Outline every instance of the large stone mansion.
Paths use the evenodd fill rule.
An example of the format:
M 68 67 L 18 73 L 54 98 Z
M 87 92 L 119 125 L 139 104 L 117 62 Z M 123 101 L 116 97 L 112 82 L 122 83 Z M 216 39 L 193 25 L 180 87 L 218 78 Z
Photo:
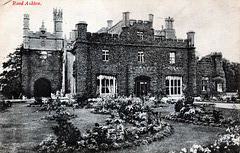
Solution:
M 194 43 L 194 31 L 187 32 L 186 39 L 177 39 L 173 25 L 174 19 L 169 17 L 165 19 L 165 27 L 160 30 L 153 29 L 153 15 L 149 13 L 149 18 L 147 21 L 130 19 L 130 12 L 124 12 L 121 20 L 114 25 L 112 20 L 107 21 L 108 25 L 95 33 L 91 33 L 87 31 L 88 24 L 83 21 L 76 24 L 76 28 L 70 33 L 70 38 L 67 40 L 62 38 L 62 10 L 53 9 L 54 33 L 48 33 L 43 22 L 39 31 L 35 32 L 29 31 L 29 15 L 25 14 L 23 32 L 24 30 L 23 43 L 24 51 L 22 57 L 22 84 L 24 94 L 29 97 L 33 96 L 38 97 L 47 97 L 59 90 L 64 94 L 71 93 L 89 97 L 103 96 L 134 95 L 138 96 L 149 95 L 167 95 L 173 97 L 180 97 L 187 94 L 191 95 L 195 95 L 204 88 L 204 84 L 197 84 L 197 82 L 201 82 L 207 74 L 201 75 L 196 72 L 197 66 Z M 219 93 L 224 91 L 226 81 L 219 81 L 217 85 Z M 201 77 L 197 77 L 196 74 Z

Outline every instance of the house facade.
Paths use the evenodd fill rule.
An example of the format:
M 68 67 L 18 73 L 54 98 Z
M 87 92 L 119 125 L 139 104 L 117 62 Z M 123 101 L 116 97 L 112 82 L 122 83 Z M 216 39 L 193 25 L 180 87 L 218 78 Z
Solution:
M 108 21 L 108 27 L 100 29 L 97 33 L 91 33 L 87 32 L 87 22 L 79 22 L 76 26 L 74 48 L 70 51 L 75 54 L 75 69 L 76 93 L 80 95 L 87 95 L 88 97 L 97 96 L 102 96 L 133 95 L 139 96 L 160 94 L 175 97 L 179 97 L 187 94 L 192 95 L 196 94 L 196 66 L 194 40 L 194 32 L 191 31 L 187 33 L 187 39 L 176 39 L 175 32 L 173 28 L 173 18 L 165 18 L 166 28 L 158 31 L 153 29 L 153 15 L 149 14 L 149 20 L 145 21 L 129 19 L 129 12 L 123 12 L 123 19 L 113 26 L 111 22 Z

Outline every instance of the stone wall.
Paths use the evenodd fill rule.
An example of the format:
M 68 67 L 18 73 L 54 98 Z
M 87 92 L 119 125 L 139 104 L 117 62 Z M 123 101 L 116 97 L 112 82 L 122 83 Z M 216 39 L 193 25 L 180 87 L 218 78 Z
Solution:
M 217 96 L 223 94 L 226 90 L 226 82 L 225 73 L 223 69 L 223 63 L 222 54 L 220 53 L 212 53 L 208 55 L 207 55 L 197 62 L 197 91 L 198 95 L 205 95 L 207 94 L 209 96 Z M 208 88 L 206 91 L 202 91 L 202 83 L 203 77 L 207 77 L 209 79 L 208 82 Z M 222 84 L 222 92 L 218 92 L 217 89 L 217 84 L 220 83 Z
M 34 84 L 38 79 L 43 78 L 48 79 L 51 83 L 52 93 L 56 93 L 56 91 L 61 89 L 62 71 L 62 60 L 61 55 L 62 57 L 62 52 L 58 51 L 52 52 L 52 56 L 47 57 L 47 59 L 42 59 L 41 60 L 39 51 L 33 50 L 25 50 L 23 51 L 22 60 L 22 82 L 23 94 L 29 97 L 35 96 L 34 95 Z
M 80 36 L 77 40 L 75 45 L 77 68 L 77 92 L 81 95 L 86 94 L 90 96 L 96 96 L 97 83 L 96 79 L 99 74 L 115 76 L 117 79 L 117 91 L 118 95 L 128 95 L 134 92 L 134 79 L 138 76 L 147 76 L 151 78 L 150 87 L 150 92 L 154 94 L 160 92 L 160 91 L 165 92 L 165 77 L 171 75 L 178 76 L 182 76 L 184 86 L 189 87 L 188 91 L 192 96 L 195 92 L 196 88 L 196 75 L 195 51 L 195 47 L 188 47 L 188 40 L 177 39 L 171 40 L 166 39 L 164 40 L 155 40 L 153 30 L 149 23 L 136 23 L 135 25 L 124 29 L 120 36 L 102 33 L 103 34 L 95 34 L 87 33 L 86 37 Z M 176 58 L 176 64 L 169 64 L 169 56 L 170 52 L 175 52 Z M 102 50 L 109 50 L 109 61 L 102 61 Z M 141 51 L 144 53 L 144 63 L 138 62 L 138 52 Z M 143 39 L 139 39 L 136 33 L 140 29 L 144 33 Z M 84 36 L 83 31 L 87 31 L 81 27 L 79 32 Z

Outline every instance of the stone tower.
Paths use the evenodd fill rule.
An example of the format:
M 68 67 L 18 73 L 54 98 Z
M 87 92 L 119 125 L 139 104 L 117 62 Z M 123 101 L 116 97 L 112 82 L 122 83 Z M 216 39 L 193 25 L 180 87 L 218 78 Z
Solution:
M 23 25 L 23 42 L 24 48 L 28 48 L 29 46 L 29 40 L 28 36 L 29 26 L 29 22 L 30 18 L 29 20 L 29 14 L 24 14 Z
M 175 39 L 176 38 L 175 33 L 175 29 L 173 29 L 173 25 L 174 19 L 169 17 L 167 18 L 165 18 L 165 26 L 166 30 L 165 28 L 166 34 L 166 38 L 169 39 Z
M 50 97 L 52 93 L 56 93 L 56 91 L 60 91 L 62 87 L 62 57 L 64 49 L 64 45 L 62 35 L 62 10 L 58 10 L 54 9 L 53 11 L 54 27 L 54 33 L 48 32 L 44 25 L 44 21 L 38 31 L 34 32 L 29 30 L 29 21 L 30 19 L 28 14 L 24 14 L 23 23 L 23 41 L 22 62 L 22 67 L 21 71 L 22 85 L 23 94 L 29 97 Z
M 63 14 L 61 9 L 57 10 L 59 9 L 53 9 L 53 14 L 54 28 L 54 33 L 55 33 L 57 38 L 62 38 L 62 32 L 63 34 L 62 27 L 62 21 L 63 17 L 62 16 Z

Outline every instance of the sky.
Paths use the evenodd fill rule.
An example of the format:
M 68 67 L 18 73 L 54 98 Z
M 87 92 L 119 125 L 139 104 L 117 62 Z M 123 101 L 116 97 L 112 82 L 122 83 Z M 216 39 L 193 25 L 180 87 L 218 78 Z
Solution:
M 75 29 L 75 24 L 82 20 L 88 23 L 88 32 L 96 32 L 101 28 L 107 26 L 107 20 L 113 20 L 113 25 L 122 19 L 122 12 L 130 11 L 130 19 L 143 20 L 148 20 L 148 14 L 154 14 L 153 27 L 155 30 L 159 30 L 165 23 L 164 19 L 167 17 L 171 17 L 175 19 L 173 26 L 176 31 L 177 38 L 186 39 L 188 31 L 195 31 L 195 45 L 198 56 L 202 57 L 213 52 L 222 52 L 223 57 L 233 62 L 240 62 L 240 0 L 156 0 L 35 0 L 35 2 L 40 2 L 42 5 L 13 5 L 13 0 L 0 0 L 0 7 L 0 64 L 6 60 L 7 55 L 15 50 L 23 41 L 23 14 L 30 14 L 30 30 L 34 32 L 39 30 L 43 20 L 48 32 L 53 32 L 53 8 L 61 8 L 63 11 L 63 32 L 68 39 L 70 30 Z M 24 1 L 25 4 L 28 0 L 14 0 L 17 2 Z M 2 65 L 0 68 L 0 73 L 2 70 Z

